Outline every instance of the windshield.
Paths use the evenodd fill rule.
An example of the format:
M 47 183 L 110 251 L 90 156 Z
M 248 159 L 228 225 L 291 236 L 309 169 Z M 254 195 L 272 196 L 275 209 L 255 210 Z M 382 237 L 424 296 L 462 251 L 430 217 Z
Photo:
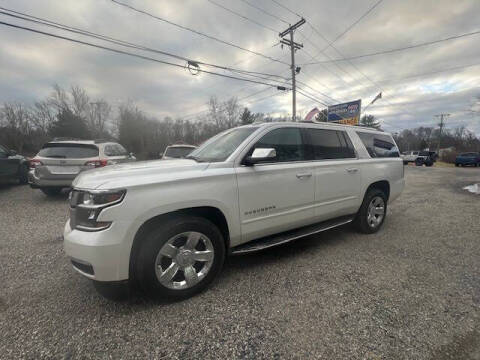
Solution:
M 478 154 L 472 153 L 463 153 L 459 155 L 462 157 L 474 157 Z
M 188 157 L 201 162 L 218 162 L 226 160 L 242 142 L 259 127 L 242 127 L 229 130 L 220 134 L 210 141 L 201 146 L 190 154 Z
M 93 145 L 84 144 L 68 143 L 48 143 L 39 151 L 38 156 L 48 158 L 86 158 L 97 157 L 99 154 L 99 150 L 97 146 Z
M 179 147 L 175 146 L 177 147 L 167 147 L 167 148 L 164 155 L 165 157 L 178 158 L 183 158 L 190 154 L 194 148 L 190 147 Z

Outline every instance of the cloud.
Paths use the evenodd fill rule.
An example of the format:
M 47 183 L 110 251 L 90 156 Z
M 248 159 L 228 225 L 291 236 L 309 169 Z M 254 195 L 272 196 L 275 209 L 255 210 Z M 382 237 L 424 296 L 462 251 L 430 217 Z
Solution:
M 223 100 L 235 95 L 253 111 L 287 116 L 291 111 L 291 94 L 270 90 L 249 96 L 267 87 L 204 74 L 192 76 L 188 71 L 13 29 L 1 26 L 2 40 L 0 44 L 0 101 L 17 101 L 32 102 L 48 95 L 54 82 L 66 87 L 74 84 L 83 87 L 93 96 L 104 98 L 114 104 L 129 100 L 135 101 L 148 115 L 157 117 L 186 115 L 204 110 L 211 95 Z M 435 126 L 437 121 L 434 115 L 443 112 L 451 113 L 446 127 L 464 125 L 480 136 L 480 118 L 470 111 L 480 93 L 480 65 L 412 78 L 412 76 L 480 62 L 480 34 L 434 45 L 386 55 L 365 58 L 344 62 L 303 66 L 298 77 L 300 88 L 326 103 L 362 98 L 364 108 L 378 92 L 382 90 L 383 98 L 368 108 L 368 113 L 378 116 L 387 130 L 395 131 L 420 125 Z M 290 77 L 288 66 L 186 31 L 144 15 L 133 12 L 108 0 L 61 1 L 49 0 L 4 0 L 2 6 L 58 22 L 202 61 Z M 322 61 L 400 47 L 478 30 L 477 19 L 471 15 L 480 13 L 480 1 L 455 1 L 455 7 L 449 0 L 409 1 L 384 1 L 344 36 L 315 59 Z M 206 0 L 165 1 L 120 0 L 169 20 L 211 35 L 220 39 L 289 63 L 290 51 L 274 45 L 279 41 L 277 32 L 287 27 L 284 23 L 242 2 L 231 0 L 214 0 L 220 4 L 276 31 L 271 31 L 232 14 Z M 308 22 L 294 35 L 305 47 L 296 53 L 297 65 L 308 62 L 327 44 L 318 33 L 329 40 L 333 40 L 374 4 L 375 0 L 325 1 L 312 1 L 279 0 L 282 4 L 305 16 Z M 296 22 L 299 18 L 269 0 L 264 0 L 254 4 L 290 23 Z M 320 104 L 297 93 L 299 114 L 303 114 Z M 1 15 L 2 21 L 29 26 L 59 34 L 63 32 L 27 23 Z M 160 55 L 147 54 L 160 59 L 183 63 Z M 80 39 L 79 35 L 68 35 Z

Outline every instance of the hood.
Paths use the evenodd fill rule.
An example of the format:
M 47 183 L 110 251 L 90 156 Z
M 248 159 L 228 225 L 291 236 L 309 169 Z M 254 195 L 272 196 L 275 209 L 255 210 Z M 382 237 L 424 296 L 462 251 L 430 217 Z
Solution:
M 92 189 L 106 189 L 127 188 L 131 186 L 143 185 L 147 184 L 180 180 L 184 178 L 191 178 L 197 176 L 208 167 L 209 163 L 199 163 L 190 159 L 176 159 L 174 160 L 164 160 L 142 161 L 116 165 L 112 165 L 82 172 L 76 177 L 72 185 L 77 188 Z

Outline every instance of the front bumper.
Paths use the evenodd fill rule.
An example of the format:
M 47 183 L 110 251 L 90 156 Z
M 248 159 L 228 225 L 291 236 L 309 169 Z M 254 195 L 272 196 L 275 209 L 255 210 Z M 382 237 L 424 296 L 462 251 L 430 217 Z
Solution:
M 67 255 L 71 258 L 74 270 L 91 279 L 99 281 L 118 281 L 127 280 L 129 276 L 129 262 L 131 243 L 124 241 L 124 237 L 127 232 L 122 222 L 115 222 L 107 229 L 96 232 L 87 232 L 71 229 L 69 219 L 64 227 L 64 249 Z
M 28 182 L 32 188 L 53 187 L 71 187 L 71 185 L 76 176 L 77 175 L 64 175 L 57 177 L 44 178 L 36 174 L 35 169 L 31 169 L 28 174 Z

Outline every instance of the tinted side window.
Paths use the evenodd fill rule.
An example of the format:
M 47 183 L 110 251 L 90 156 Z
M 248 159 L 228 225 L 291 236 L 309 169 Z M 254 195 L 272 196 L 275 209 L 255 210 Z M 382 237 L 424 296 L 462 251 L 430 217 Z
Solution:
M 390 135 L 377 134 L 361 132 L 357 132 L 357 133 L 365 146 L 369 154 L 372 158 L 387 157 L 399 157 L 399 151 Z
M 127 154 L 127 151 L 119 144 L 112 144 L 110 145 L 106 145 L 104 149 L 104 154 L 107 156 L 123 156 Z
M 7 152 L 4 148 L 0 146 L 0 158 L 6 158 L 8 157 L 8 153 Z
M 276 157 L 275 162 L 279 162 L 300 161 L 305 160 L 304 148 L 302 140 L 301 132 L 299 128 L 279 128 L 281 129 L 276 129 L 263 136 L 252 149 L 252 153 L 254 148 L 274 148 L 276 151 Z
M 309 159 L 319 160 L 326 159 L 333 159 L 354 158 L 355 154 L 352 143 L 343 131 L 318 129 L 305 129 L 308 134 L 309 140 L 307 147 L 308 155 Z
M 114 144 L 115 152 L 116 156 L 122 156 L 127 155 L 127 151 L 126 150 L 122 145 L 118 144 Z
M 106 145 L 104 149 L 104 154 L 107 156 L 113 156 L 115 155 L 114 150 L 114 149 L 113 145 Z

